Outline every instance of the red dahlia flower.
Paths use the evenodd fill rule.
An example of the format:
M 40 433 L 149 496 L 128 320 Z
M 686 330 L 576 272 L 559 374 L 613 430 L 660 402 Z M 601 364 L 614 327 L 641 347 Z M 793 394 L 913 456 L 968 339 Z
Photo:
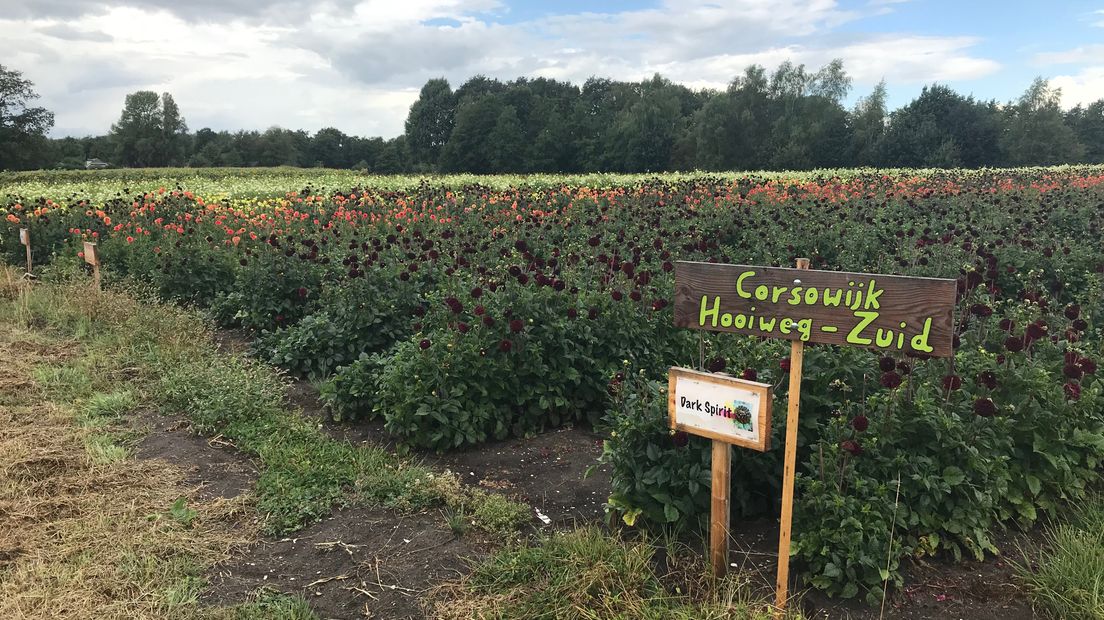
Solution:
M 862 454 L 863 450 L 861 446 L 857 441 L 848 439 L 841 442 L 840 447 L 847 452 L 854 456 L 858 456 Z
M 892 371 L 883 373 L 880 379 L 880 384 L 884 387 L 890 389 L 895 389 L 902 383 L 902 377 L 895 372 Z
M 994 372 L 986 370 L 977 375 L 977 384 L 991 390 L 997 388 L 997 380 L 996 375 Z
M 980 398 L 975 400 L 973 408 L 975 414 L 982 417 L 991 417 L 997 412 L 997 407 L 991 398 Z

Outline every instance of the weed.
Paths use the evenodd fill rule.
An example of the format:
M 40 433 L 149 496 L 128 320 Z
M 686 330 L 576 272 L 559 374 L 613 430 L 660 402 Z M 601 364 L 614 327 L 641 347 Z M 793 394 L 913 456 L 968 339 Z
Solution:
M 511 500 L 501 495 L 476 489 L 471 492 L 469 502 L 475 523 L 486 531 L 497 534 L 506 534 L 517 531 L 532 521 L 531 510 L 529 506 Z
M 1094 620 L 1104 619 L 1104 497 L 1096 495 L 1075 509 L 1067 522 L 1047 526 L 1041 547 L 1023 551 L 1024 560 L 1016 565 L 1018 576 L 1027 587 L 1040 608 L 1055 618 Z
M 188 506 L 186 497 L 179 497 L 171 506 L 169 512 L 173 519 L 185 527 L 190 527 L 197 516 L 198 512 Z
M 526 542 L 504 548 L 479 565 L 467 578 L 442 590 L 435 611 L 444 618 L 561 619 L 600 619 L 627 618 L 676 620 L 738 618 L 757 619 L 770 617 L 770 611 L 737 575 L 719 581 L 710 577 L 701 557 L 680 548 L 666 549 L 669 570 L 671 555 L 681 556 L 673 565 L 682 567 L 678 572 L 668 572 L 662 580 L 656 573 L 655 547 L 648 541 L 626 542 L 596 528 L 589 527 L 569 532 L 548 535 L 535 542 Z
M 462 538 L 468 531 L 472 523 L 471 516 L 465 510 L 462 505 L 457 508 L 446 508 L 444 512 L 446 517 L 446 521 L 451 531 L 456 539 Z
M 102 426 L 116 421 L 134 409 L 139 402 L 130 390 L 122 390 L 108 393 L 97 393 L 92 395 L 84 405 L 79 418 L 80 423 L 85 426 L 94 427 Z
M 112 435 L 102 434 L 92 434 L 85 436 L 85 448 L 91 461 L 96 464 L 108 464 L 115 463 L 126 460 L 129 455 L 129 451 L 124 447 L 116 443 L 116 439 Z
M 254 600 L 225 609 L 211 610 L 202 616 L 207 620 L 318 620 L 317 616 L 312 612 L 307 602 L 302 597 L 283 594 L 269 589 L 263 589 L 254 595 Z

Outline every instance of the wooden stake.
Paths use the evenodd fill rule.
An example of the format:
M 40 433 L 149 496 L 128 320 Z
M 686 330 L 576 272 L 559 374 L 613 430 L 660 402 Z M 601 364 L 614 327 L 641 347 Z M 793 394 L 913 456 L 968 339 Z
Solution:
M 776 617 L 780 617 L 785 609 L 788 597 L 789 565 L 791 542 L 791 531 L 797 446 L 804 343 L 798 339 L 791 343 L 790 367 L 783 480 L 776 590 Z M 806 258 L 798 258 L 796 262 L 797 269 L 808 269 L 811 261 Z
M 92 266 L 93 272 L 94 286 L 97 291 L 101 289 L 100 263 L 97 252 L 97 243 L 85 241 L 83 244 L 84 260 Z
M 32 274 L 32 255 L 30 239 L 30 231 L 26 228 L 22 228 L 20 231 L 20 241 L 25 245 L 26 255 L 26 274 Z
M 714 575 L 719 578 L 726 576 L 729 561 L 728 544 L 730 513 L 730 469 L 731 445 L 723 441 L 712 440 L 711 516 L 710 529 L 710 556 Z

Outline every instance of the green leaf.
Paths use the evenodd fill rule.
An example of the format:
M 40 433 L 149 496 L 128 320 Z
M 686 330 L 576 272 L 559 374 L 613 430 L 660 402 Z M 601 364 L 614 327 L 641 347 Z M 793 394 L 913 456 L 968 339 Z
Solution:
M 948 466 L 943 471 L 943 480 L 951 486 L 956 486 L 965 480 L 965 475 L 961 469 L 955 466 Z
M 680 514 L 678 509 L 674 505 L 670 504 L 666 504 L 664 507 L 664 516 L 667 522 L 671 523 L 676 522 L 679 518 Z
M 1025 479 L 1029 489 L 1033 495 L 1038 495 L 1041 490 L 1041 482 L 1039 478 L 1033 475 L 1029 474 L 1025 478 Z

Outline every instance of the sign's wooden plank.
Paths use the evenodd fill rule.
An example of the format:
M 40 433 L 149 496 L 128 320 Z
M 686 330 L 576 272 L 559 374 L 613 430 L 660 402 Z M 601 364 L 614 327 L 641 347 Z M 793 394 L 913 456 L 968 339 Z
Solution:
M 769 450 L 772 395 L 772 387 L 768 384 L 754 382 L 714 373 L 706 373 L 684 368 L 672 367 L 669 371 L 668 405 L 671 428 L 677 430 L 760 451 Z
M 83 244 L 83 253 L 85 262 L 94 266 L 99 265 L 98 257 L 96 252 L 97 244 L 94 242 L 85 241 Z
M 872 274 L 689 262 L 678 262 L 675 268 L 674 314 L 675 326 L 808 342 L 867 347 L 906 353 L 912 352 L 941 357 L 951 356 L 956 286 L 955 280 Z

